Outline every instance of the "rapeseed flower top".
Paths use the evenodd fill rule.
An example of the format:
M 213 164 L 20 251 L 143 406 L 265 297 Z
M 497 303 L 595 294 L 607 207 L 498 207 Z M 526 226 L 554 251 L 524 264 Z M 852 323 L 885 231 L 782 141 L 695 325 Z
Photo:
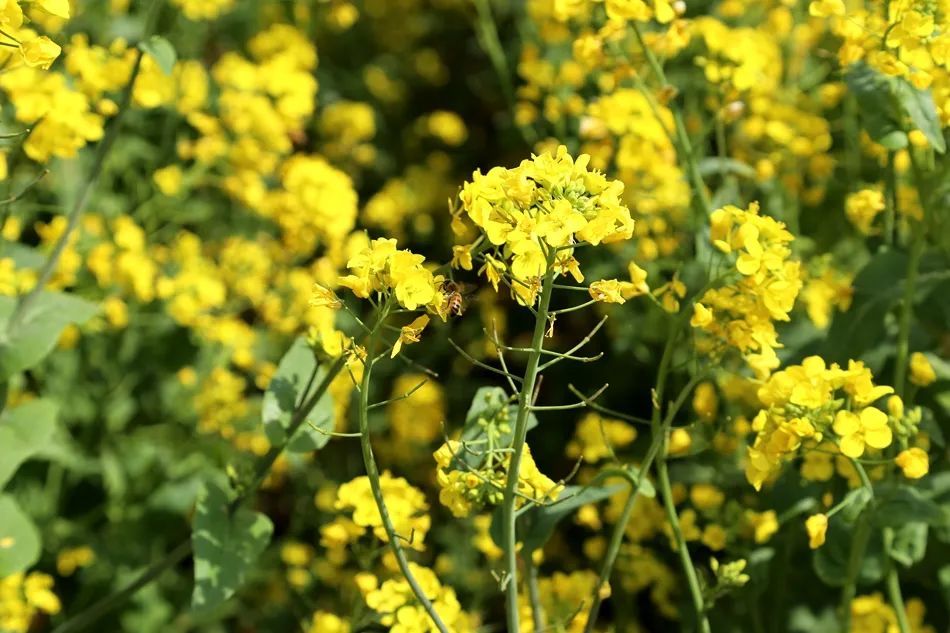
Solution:
M 757 489 L 779 471 L 782 463 L 798 454 L 800 449 L 806 451 L 817 448 L 838 453 L 848 458 L 859 458 L 869 450 L 875 451 L 887 448 L 893 443 L 895 435 L 906 438 L 916 434 L 915 415 L 905 414 L 900 399 L 889 401 L 886 412 L 872 405 L 881 398 L 893 393 L 892 387 L 874 384 L 870 370 L 860 361 L 849 361 L 847 370 L 834 363 L 828 365 L 819 356 L 810 356 L 799 365 L 794 365 L 773 374 L 758 388 L 758 397 L 763 407 L 753 421 L 752 427 L 756 434 L 753 445 L 747 450 L 746 477 Z M 916 456 L 904 458 L 914 473 L 920 461 Z
M 357 297 L 368 298 L 374 293 L 391 293 L 400 306 L 409 310 L 428 309 L 439 314 L 443 307 L 444 295 L 441 289 L 442 277 L 434 274 L 424 266 L 425 258 L 406 250 L 399 250 L 395 239 L 380 238 L 372 241 L 368 247 L 360 251 L 347 262 L 347 267 L 352 273 L 339 279 L 339 285 L 350 289 Z
M 484 174 L 476 170 L 471 181 L 464 184 L 460 197 L 463 211 L 480 230 L 495 249 L 498 266 L 489 266 L 484 270 L 491 281 L 491 268 L 508 270 L 515 281 L 513 288 L 519 302 L 532 304 L 537 293 L 537 281 L 555 265 L 565 271 L 578 268 L 572 256 L 574 246 L 583 243 L 595 245 L 629 239 L 633 235 L 634 223 L 629 210 L 622 202 L 623 184 L 589 168 L 590 157 L 585 154 L 573 159 L 563 145 L 554 152 L 535 155 L 514 168 L 495 167 Z M 582 279 L 580 270 L 571 273 Z

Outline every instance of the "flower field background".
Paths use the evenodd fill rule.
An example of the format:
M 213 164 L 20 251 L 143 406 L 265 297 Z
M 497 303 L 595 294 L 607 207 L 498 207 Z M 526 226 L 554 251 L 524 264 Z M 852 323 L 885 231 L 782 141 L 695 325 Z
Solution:
M 0 0 L 0 632 L 159 631 L 471 633 L 511 632 L 934 633 L 950 630 L 950 477 L 946 442 L 950 413 L 950 2 L 940 0 Z

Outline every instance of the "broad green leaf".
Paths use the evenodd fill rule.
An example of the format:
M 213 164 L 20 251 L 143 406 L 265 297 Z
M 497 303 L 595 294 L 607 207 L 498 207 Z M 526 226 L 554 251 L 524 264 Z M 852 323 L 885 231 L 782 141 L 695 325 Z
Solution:
M 872 139 L 890 150 L 897 150 L 906 147 L 908 143 L 907 137 L 901 126 L 901 115 L 895 103 L 894 88 L 891 80 L 863 62 L 851 65 L 845 76 L 849 91 L 854 95 L 862 125 Z
M 0 578 L 28 569 L 38 560 L 41 552 L 39 533 L 31 520 L 23 511 L 13 498 L 8 495 L 0 495 L 0 543 Z
M 928 524 L 914 521 L 907 523 L 896 529 L 891 549 L 891 557 L 906 567 L 910 567 L 924 558 L 926 552 L 928 536 Z
M 195 583 L 192 598 L 192 606 L 197 611 L 207 611 L 220 605 L 233 595 L 243 584 L 259 556 L 269 544 L 273 530 L 273 524 L 265 515 L 242 508 L 237 509 L 233 514 L 229 512 L 229 500 L 224 490 L 209 482 L 199 497 L 196 509 L 192 539 L 194 554 L 194 573 Z
M 847 522 L 854 522 L 864 510 L 872 498 L 872 492 L 863 486 L 850 491 L 844 498 L 840 516 Z
M 5 380 L 13 374 L 33 367 L 52 351 L 63 329 L 70 323 L 83 323 L 99 311 L 97 305 L 73 295 L 56 292 L 41 292 L 32 303 L 16 324 L 10 324 L 9 320 L 15 309 L 17 300 L 11 297 L 0 297 L 0 380 Z
M 946 144 L 930 90 L 919 90 L 903 79 L 897 79 L 895 85 L 895 91 L 898 101 L 917 129 L 922 132 L 936 152 L 945 154 Z
M 36 399 L 25 403 L 11 409 L 5 409 L 0 416 L 0 491 L 22 463 L 46 447 L 54 433 L 57 408 L 50 400 Z
M 303 394 L 318 363 L 305 339 L 301 337 L 296 340 L 281 360 L 263 398 L 262 407 L 262 419 L 267 437 L 273 445 L 283 445 L 287 440 L 287 434 L 296 410 L 309 396 L 325 376 L 324 369 L 319 369 L 309 387 L 311 393 Z M 287 445 L 287 450 L 294 452 L 307 452 L 321 449 L 328 443 L 333 427 L 333 402 L 328 390 L 320 399 Z
M 883 340 L 885 332 L 885 317 L 900 297 L 905 273 L 907 256 L 903 253 L 891 250 L 877 253 L 856 276 L 853 283 L 854 294 L 849 311 L 836 313 L 825 340 L 823 357 L 830 362 L 844 363 L 853 358 L 858 358 L 867 350 Z
M 873 517 L 876 525 L 883 527 L 890 527 L 899 528 L 906 524 L 910 516 L 916 521 L 936 527 L 947 526 L 950 521 L 950 508 L 942 506 L 927 498 L 915 488 L 907 485 L 898 484 L 889 486 L 876 487 L 877 496 Z
M 170 75 L 173 71 L 177 58 L 176 50 L 166 38 L 157 35 L 153 35 L 146 40 L 139 43 L 138 47 L 145 53 L 151 56 L 157 64 L 166 75 Z
M 813 552 L 813 567 L 820 580 L 830 586 L 837 587 L 842 586 L 846 579 L 855 524 L 845 522 L 839 514 L 830 519 L 825 543 Z M 883 551 L 883 538 L 880 530 L 873 530 L 868 545 L 858 576 L 859 582 L 864 583 L 876 582 L 883 578 L 885 567 Z

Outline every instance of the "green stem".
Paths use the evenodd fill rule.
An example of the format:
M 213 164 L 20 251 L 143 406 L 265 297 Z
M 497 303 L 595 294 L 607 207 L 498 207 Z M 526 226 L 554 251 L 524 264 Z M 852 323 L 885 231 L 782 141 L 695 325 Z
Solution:
M 908 259 L 907 270 L 899 320 L 899 327 L 896 353 L 894 386 L 896 394 L 903 399 L 906 393 L 906 379 L 909 354 L 909 347 L 910 331 L 913 318 L 913 309 L 920 262 L 925 246 L 926 229 L 925 222 L 927 216 L 923 192 L 920 192 L 921 203 L 924 208 L 924 221 L 914 228 L 914 235 Z
M 677 152 L 680 162 L 686 169 L 688 178 L 695 192 L 698 208 L 704 218 L 713 212 L 713 207 L 700 172 L 696 155 L 688 134 L 681 112 L 675 105 L 669 104 L 669 108 L 672 113 L 674 121 L 674 136 L 672 140 Z M 637 23 L 633 20 L 630 24 L 649 66 L 659 82 L 664 87 L 669 85 L 661 64 L 646 44 Z
M 659 366 L 656 386 L 654 391 L 656 401 L 650 422 L 653 434 L 651 443 L 641 464 L 637 485 L 632 490 L 624 505 L 620 516 L 613 528 L 607 550 L 593 594 L 584 633 L 591 633 L 594 629 L 602 601 L 600 590 L 609 580 L 623 541 L 624 535 L 642 486 L 642 482 L 648 477 L 649 471 L 664 444 L 665 438 L 677 413 L 681 407 L 687 395 L 703 377 L 697 376 L 683 389 L 661 423 L 662 403 L 673 354 L 675 342 L 686 318 L 682 315 L 675 321 L 673 329 L 666 341 Z M 683 315 L 689 315 L 689 310 L 684 308 Z
M 373 367 L 377 359 L 374 355 L 378 331 L 387 318 L 388 306 L 382 306 L 376 325 L 370 331 L 363 374 L 359 391 L 359 428 L 361 449 L 364 465 L 374 499 L 388 538 L 388 544 L 397 562 L 399 568 L 416 598 L 441 633 L 450 633 L 448 629 L 411 571 L 407 557 L 399 539 L 404 537 L 396 532 L 385 501 L 380 480 L 380 475 L 373 452 L 369 426 L 369 394 Z
M 186 558 L 191 553 L 192 545 L 190 538 L 181 542 L 178 546 L 162 559 L 154 563 L 150 566 L 132 582 L 119 591 L 108 596 L 54 629 L 52 633 L 71 633 L 85 629 L 122 604 L 139 590 L 158 578 L 167 570 L 174 567 Z
M 488 56 L 499 81 L 509 109 L 513 124 L 519 131 L 526 143 L 533 144 L 536 138 L 533 128 L 519 125 L 515 122 L 517 103 L 516 96 L 508 60 L 501 42 L 489 0 L 474 0 L 477 13 L 476 28 L 476 35 L 482 47 Z
M 862 511 L 857 520 L 852 539 L 852 543 L 841 601 L 841 630 L 846 633 L 850 632 L 851 610 L 851 603 L 855 599 L 860 570 L 871 535 L 871 524 L 870 519 L 866 511 Z M 869 491 L 872 499 L 874 495 L 873 485 L 866 471 L 860 463 L 852 459 L 852 464 L 856 471 L 862 484 Z
M 526 576 L 532 619 L 533 628 L 535 632 L 540 632 L 545 630 L 545 621 L 538 583 L 538 570 L 531 557 L 531 552 L 522 558 L 523 559 L 526 571 Z
M 859 573 L 871 535 L 871 523 L 863 513 L 858 519 L 852 537 L 852 546 L 846 573 L 846 580 L 842 591 L 840 612 L 841 630 L 846 633 L 851 631 L 851 604 L 855 598 Z
M 81 630 L 91 625 L 122 604 L 141 589 L 186 558 L 192 552 L 192 543 L 190 535 L 164 557 L 147 568 L 133 581 L 118 591 L 102 599 L 54 629 L 52 633 L 70 633 Z M 309 414 L 326 392 L 335 377 L 343 368 L 345 360 L 341 355 L 331 366 L 311 397 L 298 408 L 287 429 L 287 437 L 291 439 L 306 420 Z M 285 447 L 281 446 L 272 448 L 259 461 L 255 478 L 233 502 L 229 507 L 232 512 L 251 498 L 261 484 Z
M 547 271 L 543 281 L 539 304 L 536 313 L 535 325 L 531 345 L 518 402 L 518 409 L 514 427 L 514 435 L 503 500 L 502 511 L 504 520 L 503 529 L 503 543 L 507 574 L 507 614 L 508 630 L 512 632 L 520 632 L 518 596 L 518 564 L 515 503 L 520 467 L 526 439 L 527 425 L 538 373 L 538 369 L 546 328 L 554 278 L 554 273 L 551 267 L 553 252 L 548 255 Z
M 889 151 L 887 155 L 887 162 L 885 176 L 885 226 L 884 233 L 885 243 L 892 248 L 895 242 L 895 231 L 897 212 L 897 194 L 895 162 L 895 152 Z
M 687 580 L 693 607 L 697 621 L 697 630 L 703 633 L 711 633 L 710 625 L 705 612 L 705 606 L 698 575 L 692 562 L 678 519 L 671 488 L 666 458 L 667 441 L 664 437 L 662 453 L 657 461 L 657 475 L 659 490 L 673 534 L 681 564 Z
M 99 180 L 106 159 L 119 135 L 123 118 L 131 103 L 133 88 L 140 71 L 144 52 L 138 50 L 129 78 L 123 90 L 117 112 L 104 137 L 97 146 L 91 169 L 85 180 L 82 188 L 68 216 L 66 227 L 47 259 L 37 279 L 35 286 L 19 300 L 8 322 L 6 330 L 8 334 L 14 331 L 20 324 L 30 306 L 38 297 L 56 270 L 58 263 L 72 236 Z M 143 40 L 152 34 L 163 0 L 154 0 L 147 14 Z
M 886 585 L 890 603 L 895 613 L 899 630 L 900 633 L 912 633 L 912 632 L 902 594 L 898 572 L 891 554 L 894 536 L 894 532 L 892 528 L 884 528 L 884 551 L 886 563 L 888 567 L 886 578 Z

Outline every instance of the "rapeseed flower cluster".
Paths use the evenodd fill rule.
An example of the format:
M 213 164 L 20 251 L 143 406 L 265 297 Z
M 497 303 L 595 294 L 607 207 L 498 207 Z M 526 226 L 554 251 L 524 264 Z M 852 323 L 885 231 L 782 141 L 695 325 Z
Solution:
M 765 377 L 780 364 L 775 349 L 780 347 L 774 321 L 787 321 L 802 285 L 800 264 L 792 258 L 790 246 L 793 237 L 783 223 L 759 214 L 758 204 L 753 204 L 747 209 L 730 206 L 719 209 L 711 215 L 711 239 L 716 249 L 734 257 L 734 270 L 739 273 L 738 281 L 707 290 L 695 305 L 691 324 L 709 336 L 699 343 L 701 351 L 719 356 L 728 348 L 737 349 L 758 377 Z
M 758 397 L 763 406 L 752 422 L 755 438 L 748 452 L 745 469 L 748 481 L 758 489 L 778 473 L 783 463 L 802 453 L 812 450 L 832 450 L 850 458 L 859 458 L 868 451 L 879 451 L 892 445 L 897 430 L 905 437 L 916 433 L 906 426 L 907 419 L 898 400 L 888 408 L 897 410 L 890 415 L 873 404 L 894 391 L 890 386 L 875 385 L 870 371 L 859 361 L 850 361 L 846 370 L 835 364 L 828 365 L 819 357 L 808 357 L 799 365 L 790 366 L 771 375 L 758 390 Z
M 621 201 L 623 184 L 588 168 L 590 157 L 584 154 L 574 160 L 564 146 L 559 146 L 555 153 L 541 153 L 511 169 L 496 167 L 483 174 L 477 170 L 463 187 L 460 196 L 464 213 L 482 232 L 494 249 L 495 256 L 487 259 L 483 272 L 496 288 L 501 274 L 510 274 L 512 294 L 523 305 L 533 305 L 540 290 L 541 278 L 551 271 L 572 275 L 578 283 L 584 279 L 579 264 L 573 255 L 575 247 L 582 243 L 595 245 L 629 239 L 633 235 L 634 223 L 629 210 Z
M 54 581 L 52 577 L 42 572 L 32 571 L 28 573 L 16 573 L 0 579 L 0 629 L 14 633 L 25 633 L 29 631 L 34 616 L 40 613 L 55 615 L 61 610 L 61 601 L 53 591 Z

